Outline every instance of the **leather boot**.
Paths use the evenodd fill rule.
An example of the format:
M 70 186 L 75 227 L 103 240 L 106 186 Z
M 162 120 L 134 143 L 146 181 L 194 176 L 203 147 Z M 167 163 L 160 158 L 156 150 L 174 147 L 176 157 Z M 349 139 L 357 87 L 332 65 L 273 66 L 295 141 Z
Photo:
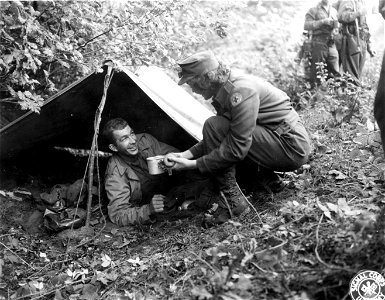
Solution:
M 282 191 L 285 187 L 285 184 L 281 178 L 273 171 L 268 169 L 262 168 L 259 169 L 261 170 L 257 172 L 257 181 L 254 187 L 254 192 L 259 192 L 278 193 Z
M 209 209 L 205 215 L 204 226 L 206 228 L 216 224 L 222 224 L 229 220 L 233 216 L 238 217 L 246 214 L 249 210 L 248 204 L 246 199 L 239 188 L 236 181 L 235 176 L 235 168 L 233 167 L 220 174 L 215 177 L 220 191 L 220 197 L 218 197 L 218 202 L 213 204 L 212 208 Z M 222 199 L 224 195 L 226 199 Z

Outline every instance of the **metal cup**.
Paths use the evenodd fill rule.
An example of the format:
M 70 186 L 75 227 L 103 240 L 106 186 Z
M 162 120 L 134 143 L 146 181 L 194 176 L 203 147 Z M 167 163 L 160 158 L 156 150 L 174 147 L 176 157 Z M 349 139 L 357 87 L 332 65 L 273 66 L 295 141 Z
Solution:
M 149 174 L 154 175 L 161 174 L 165 172 L 165 169 L 163 161 L 164 157 L 163 155 L 157 155 L 159 156 L 150 157 L 146 158 L 149 172 Z

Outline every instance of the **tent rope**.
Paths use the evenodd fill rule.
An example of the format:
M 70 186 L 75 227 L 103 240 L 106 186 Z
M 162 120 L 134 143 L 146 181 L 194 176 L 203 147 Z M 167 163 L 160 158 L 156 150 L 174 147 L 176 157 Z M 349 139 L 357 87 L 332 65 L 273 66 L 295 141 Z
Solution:
M 108 88 L 112 79 L 114 73 L 113 68 L 114 65 L 112 61 L 108 61 L 106 64 L 108 68 L 107 73 L 104 80 L 104 86 L 102 98 L 98 108 L 95 113 L 94 128 L 94 132 L 91 149 L 90 154 L 90 162 L 88 172 L 88 191 L 87 208 L 86 227 L 89 227 L 91 213 L 92 199 L 93 175 L 94 170 L 95 154 L 95 150 L 97 146 L 98 135 L 99 133 L 99 128 L 101 120 L 101 116 L 105 105 Z M 100 180 L 98 183 L 100 188 Z
M 107 91 L 113 76 L 113 63 L 111 62 L 106 63 L 108 68 L 107 73 L 104 80 L 104 86 L 102 98 L 95 115 L 94 128 L 94 132 L 91 149 L 88 158 L 80 190 L 73 219 L 73 221 L 76 217 L 81 197 L 83 190 L 87 172 L 88 169 L 88 191 L 87 208 L 86 227 L 89 227 L 91 212 L 92 197 L 93 177 L 95 154 L 96 152 L 97 166 L 98 188 L 98 194 L 100 210 L 101 210 L 101 193 L 99 169 L 99 161 L 98 163 L 99 156 L 97 143 L 97 139 L 99 131 L 99 127 L 101 119 L 101 115 L 103 111 L 106 99 Z M 70 244 L 71 236 L 68 236 L 67 241 L 66 256 L 68 256 L 69 244 Z M 104 220 L 104 225 L 102 229 L 103 230 L 106 224 L 106 221 L 103 213 L 102 213 Z M 71 226 L 71 231 L 73 230 L 74 222 Z

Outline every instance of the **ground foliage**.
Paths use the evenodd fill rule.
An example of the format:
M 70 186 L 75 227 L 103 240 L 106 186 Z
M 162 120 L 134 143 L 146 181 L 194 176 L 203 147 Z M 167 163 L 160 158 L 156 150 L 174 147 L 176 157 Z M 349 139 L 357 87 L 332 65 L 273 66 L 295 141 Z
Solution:
M 262 7 L 250 2 L 229 12 L 227 39 L 211 39 L 209 45 L 223 57 L 237 66 L 269 79 L 291 95 L 311 136 L 313 149 L 309 163 L 295 172 L 282 174 L 288 185 L 284 191 L 276 195 L 247 191 L 248 198 L 255 208 L 246 218 L 206 230 L 200 227 L 202 216 L 178 220 L 160 221 L 152 226 L 121 228 L 105 225 L 99 211 L 92 216 L 95 224 L 91 232 L 76 231 L 54 235 L 39 230 L 34 234 L 26 234 L 25 230 L 32 229 L 23 220 L 33 208 L 33 200 L 15 201 L 8 195 L 2 195 L 1 218 L 3 227 L 0 237 L 1 252 L 0 261 L 0 292 L 4 299 L 224 299 L 348 299 L 348 285 L 351 278 L 361 269 L 370 269 L 385 274 L 384 157 L 372 115 L 372 102 L 379 71 L 380 58 L 368 60 L 362 88 L 349 86 L 347 78 L 326 81 L 311 90 L 301 76 L 301 72 L 292 59 L 295 54 L 295 41 L 291 41 L 289 25 L 293 17 L 302 16 L 299 7 L 274 2 Z M 206 46 L 193 46 L 190 51 Z

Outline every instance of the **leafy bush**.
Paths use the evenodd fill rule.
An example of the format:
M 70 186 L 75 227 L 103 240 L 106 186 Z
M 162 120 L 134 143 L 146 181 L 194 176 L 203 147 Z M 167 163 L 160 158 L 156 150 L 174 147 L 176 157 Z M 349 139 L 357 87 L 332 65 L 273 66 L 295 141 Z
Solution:
M 1 36 L 0 51 L 4 54 L 0 60 L 0 75 L 2 79 L 0 84 L 1 102 L 18 103 L 22 109 L 27 109 L 37 112 L 45 99 L 82 76 L 100 67 L 104 59 L 111 59 L 123 67 L 133 67 L 150 64 L 160 65 L 169 68 L 175 64 L 174 59 L 180 57 L 185 50 L 204 41 L 207 35 L 226 36 L 225 25 L 223 21 L 225 10 L 212 4 L 202 7 L 198 3 L 182 1 L 132 1 L 126 2 L 70 1 L 29 2 L 10 1 L 2 3 Z

